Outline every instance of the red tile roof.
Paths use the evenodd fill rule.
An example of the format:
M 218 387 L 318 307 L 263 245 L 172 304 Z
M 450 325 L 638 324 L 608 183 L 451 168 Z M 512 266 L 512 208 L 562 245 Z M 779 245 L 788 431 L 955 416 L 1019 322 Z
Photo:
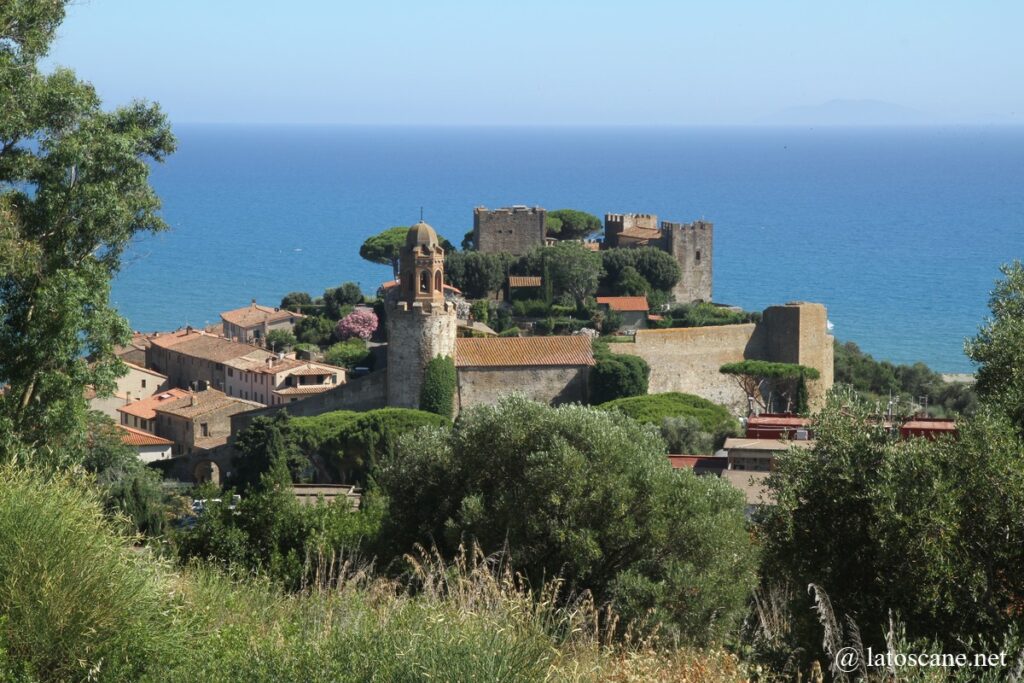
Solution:
M 646 296 L 605 297 L 600 296 L 596 298 L 598 305 L 607 305 L 612 311 L 631 312 L 648 311 L 649 305 Z
M 594 365 L 591 341 L 587 336 L 570 336 L 486 338 L 456 338 L 456 352 L 455 363 L 457 367 L 560 366 L 571 366 Z
M 122 425 L 116 426 L 125 433 L 122 436 L 122 443 L 129 446 L 170 446 L 174 443 L 169 440 L 147 432 Z
M 188 391 L 176 388 L 172 388 L 141 400 L 132 402 L 117 408 L 118 411 L 147 420 L 155 419 L 156 415 L 155 408 L 161 405 L 166 405 L 189 395 Z
M 510 288 L 523 288 L 538 287 L 542 286 L 542 277 L 538 276 L 508 276 L 508 283 Z
M 208 389 L 197 392 L 186 392 L 185 396 L 176 400 L 157 406 L 156 411 L 188 419 L 193 419 L 200 416 L 214 412 L 224 412 L 230 415 L 258 408 L 265 407 L 260 403 L 227 396 L 223 392 L 213 389 Z
M 298 318 L 305 317 L 301 314 L 275 307 L 263 306 L 253 302 L 248 306 L 221 313 L 221 318 L 229 323 L 245 328 L 286 320 L 293 317 Z
M 686 468 L 717 469 L 722 470 L 726 468 L 728 463 L 727 458 L 721 457 L 694 455 L 675 455 L 671 454 L 667 456 L 671 465 L 675 469 L 681 469 Z
M 322 393 L 343 385 L 329 384 L 311 384 L 288 387 L 272 390 L 272 393 L 282 396 L 307 395 Z

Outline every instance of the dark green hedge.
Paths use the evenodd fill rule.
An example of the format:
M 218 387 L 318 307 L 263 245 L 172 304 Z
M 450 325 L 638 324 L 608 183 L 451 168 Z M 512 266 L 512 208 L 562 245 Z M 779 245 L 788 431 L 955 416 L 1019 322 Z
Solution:
M 456 388 L 456 371 L 452 358 L 437 356 L 428 363 L 424 373 L 419 402 L 421 410 L 443 416 L 450 419 L 454 412 L 454 396 Z

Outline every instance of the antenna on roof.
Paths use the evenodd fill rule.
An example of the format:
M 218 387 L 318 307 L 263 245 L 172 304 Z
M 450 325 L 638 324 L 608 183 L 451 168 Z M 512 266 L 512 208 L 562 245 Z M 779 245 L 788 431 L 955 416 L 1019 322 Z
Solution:
M 421 206 L 420 209 L 420 222 L 423 222 L 423 206 Z

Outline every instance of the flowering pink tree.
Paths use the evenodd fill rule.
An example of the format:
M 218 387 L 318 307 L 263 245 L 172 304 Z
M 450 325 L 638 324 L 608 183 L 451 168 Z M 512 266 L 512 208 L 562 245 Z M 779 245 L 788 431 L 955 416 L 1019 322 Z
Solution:
M 335 335 L 342 341 L 357 337 L 365 341 L 369 340 L 379 324 L 378 318 L 372 310 L 366 309 L 357 309 L 338 322 L 335 329 Z

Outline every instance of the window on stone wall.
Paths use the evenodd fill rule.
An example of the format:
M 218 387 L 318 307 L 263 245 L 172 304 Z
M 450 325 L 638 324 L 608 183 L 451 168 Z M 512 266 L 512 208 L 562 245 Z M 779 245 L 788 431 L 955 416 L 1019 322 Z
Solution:
M 430 291 L 430 279 L 429 275 L 426 271 L 422 271 L 420 275 L 420 292 L 427 293 Z
M 695 260 L 698 262 L 702 261 L 701 260 L 701 251 L 699 250 L 696 251 Z
M 441 291 L 442 287 L 442 278 L 441 271 L 439 270 L 435 272 L 435 280 L 434 287 L 435 291 Z

